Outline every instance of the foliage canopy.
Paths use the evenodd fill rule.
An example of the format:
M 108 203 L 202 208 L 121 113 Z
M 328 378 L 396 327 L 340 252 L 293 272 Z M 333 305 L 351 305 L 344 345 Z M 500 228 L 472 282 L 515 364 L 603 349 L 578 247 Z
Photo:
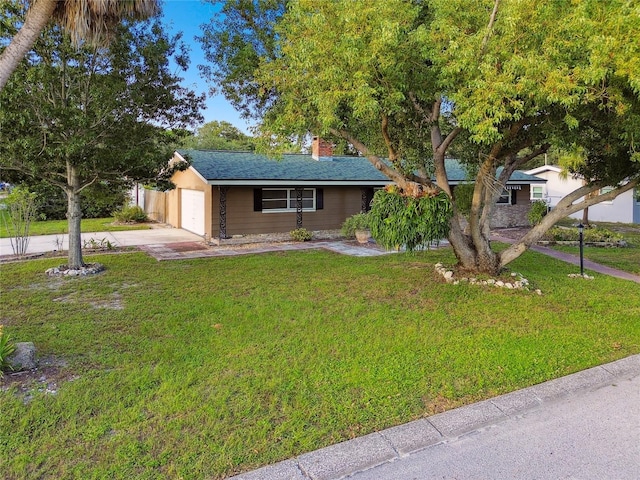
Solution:
M 225 24 L 226 34 L 219 31 L 209 61 L 232 98 L 241 98 L 243 107 L 262 117 L 262 133 L 269 138 L 293 138 L 313 134 L 346 140 L 402 189 L 411 190 L 416 182 L 433 195 L 441 191 L 452 199 L 454 211 L 449 237 L 459 262 L 467 269 L 495 272 L 514 259 L 560 218 L 633 188 L 640 175 L 640 160 L 637 145 L 640 127 L 640 45 L 633 36 L 640 28 L 640 5 L 625 0 L 568 2 L 477 0 L 435 0 L 408 2 L 403 0 L 349 0 L 325 2 L 293 0 L 286 2 L 225 2 L 225 6 L 238 21 Z M 505 183 L 515 170 L 553 147 L 574 159 L 568 169 L 586 179 L 584 188 L 571 194 L 525 238 L 502 253 L 493 252 L 489 245 L 491 213 Z M 444 167 L 444 158 L 453 152 L 476 173 L 466 231 Z M 583 197 L 603 185 L 618 186 L 611 196 Z M 259 24 L 248 23 L 251 8 L 263 12 Z M 246 48 L 252 55 L 243 57 Z

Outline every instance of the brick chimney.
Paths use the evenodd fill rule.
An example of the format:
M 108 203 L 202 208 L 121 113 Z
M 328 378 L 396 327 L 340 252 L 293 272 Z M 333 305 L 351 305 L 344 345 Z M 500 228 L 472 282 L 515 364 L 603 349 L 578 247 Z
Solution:
M 333 151 L 333 145 L 319 137 L 314 136 L 312 142 L 312 158 L 317 161 L 332 161 Z

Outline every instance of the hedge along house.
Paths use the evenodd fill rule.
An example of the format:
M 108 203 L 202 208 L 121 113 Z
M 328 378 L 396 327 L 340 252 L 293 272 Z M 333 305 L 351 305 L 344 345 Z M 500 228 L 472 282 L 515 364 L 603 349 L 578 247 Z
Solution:
M 207 240 L 224 239 L 239 235 L 285 232 L 302 227 L 310 231 L 339 229 L 346 218 L 356 213 L 369 210 L 375 189 L 383 187 L 391 182 L 365 158 L 352 156 L 333 156 L 331 144 L 315 138 L 311 155 L 295 154 L 285 155 L 279 160 L 248 152 L 182 150 L 175 152 L 172 161 L 190 160 L 191 164 L 187 170 L 175 173 L 172 179 L 177 188 L 168 192 L 153 195 L 145 194 L 145 211 L 153 218 L 157 218 L 159 209 L 167 209 L 161 215 L 165 222 L 201 235 Z M 492 226 L 496 227 L 525 225 L 530 203 L 530 183 L 544 183 L 545 180 L 515 172 L 507 184 Z M 452 185 L 463 182 L 467 175 L 455 160 L 447 160 L 447 170 Z

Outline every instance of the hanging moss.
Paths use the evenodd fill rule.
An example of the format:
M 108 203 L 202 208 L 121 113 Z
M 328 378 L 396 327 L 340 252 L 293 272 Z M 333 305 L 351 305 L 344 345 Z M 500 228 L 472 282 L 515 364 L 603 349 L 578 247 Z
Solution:
M 376 192 L 369 215 L 372 235 L 378 243 L 388 249 L 398 249 L 404 247 L 411 252 L 419 247 L 425 247 L 448 236 L 450 228 L 450 220 L 453 214 L 453 210 L 449 197 L 443 192 L 433 195 L 414 196 L 404 195 L 402 191 L 394 186 L 389 186 L 383 190 Z

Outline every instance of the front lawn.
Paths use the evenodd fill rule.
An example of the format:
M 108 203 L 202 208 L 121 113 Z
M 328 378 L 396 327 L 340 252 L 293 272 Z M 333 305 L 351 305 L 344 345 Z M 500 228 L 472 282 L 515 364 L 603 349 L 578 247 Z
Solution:
M 152 227 L 147 223 L 129 224 L 114 224 L 114 218 L 88 218 L 81 220 L 81 228 L 82 232 L 99 232 L 114 231 L 135 230 L 148 229 Z M 35 221 L 30 224 L 30 235 L 56 235 L 68 233 L 68 220 L 59 220 Z M 8 238 L 9 234 L 4 217 L 7 215 L 6 210 L 0 210 L 0 238 Z
M 604 228 L 623 235 L 624 239 L 627 243 L 627 247 L 605 248 L 586 245 L 584 248 L 584 258 L 588 259 L 595 262 L 635 274 L 640 276 L 640 225 L 634 224 L 627 224 L 596 222 L 596 228 Z M 553 245 L 553 249 L 578 256 L 579 254 L 579 247 L 575 246 L 567 246 Z M 562 223 L 567 226 L 571 226 L 568 219 Z M 577 220 L 570 219 L 574 224 Z
M 449 250 L 356 259 L 319 250 L 180 261 L 159 262 L 141 253 L 88 257 L 109 267 L 105 273 L 86 279 L 47 279 L 44 270 L 60 263 L 54 259 L 0 265 L 0 322 L 17 341 L 34 341 L 41 357 L 60 365 L 48 381 L 35 380 L 25 393 L 15 386 L 0 392 L 0 478 L 221 478 L 364 434 L 534 384 L 640 352 L 640 296 L 637 284 L 595 274 L 595 280 L 566 277 L 575 267 L 529 251 L 511 266 L 544 292 L 541 297 L 532 292 L 443 283 L 434 273 L 435 262 L 454 263 Z

